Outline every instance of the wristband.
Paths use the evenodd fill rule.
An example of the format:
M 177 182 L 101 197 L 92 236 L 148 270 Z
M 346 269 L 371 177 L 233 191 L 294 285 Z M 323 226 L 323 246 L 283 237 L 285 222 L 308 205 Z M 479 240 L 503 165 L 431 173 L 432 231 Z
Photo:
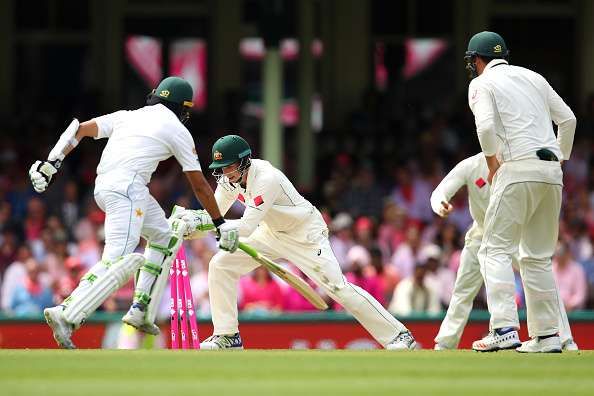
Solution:
M 225 223 L 225 221 L 223 217 L 220 217 L 216 219 L 213 219 L 213 223 L 217 229 L 223 224 Z

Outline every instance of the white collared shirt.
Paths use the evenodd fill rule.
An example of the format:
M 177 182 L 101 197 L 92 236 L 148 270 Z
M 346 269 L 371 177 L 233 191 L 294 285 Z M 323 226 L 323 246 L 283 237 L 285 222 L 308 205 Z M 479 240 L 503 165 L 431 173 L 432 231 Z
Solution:
M 242 218 L 237 222 L 240 237 L 248 237 L 262 221 L 273 231 L 280 232 L 289 232 L 305 221 L 315 210 L 314 206 L 301 195 L 283 173 L 265 160 L 252 159 L 248 174 L 245 190 L 237 184 L 233 184 L 234 189 L 230 192 L 218 185 L 215 191 L 215 198 L 223 216 L 236 200 L 246 207 Z
M 160 162 L 174 156 L 184 171 L 200 171 L 201 167 L 196 153 L 194 141 L 190 133 L 173 112 L 161 104 L 147 106 L 131 111 L 120 111 L 94 118 L 98 128 L 98 135 L 95 139 L 108 138 L 108 142 L 104 149 L 97 168 L 96 191 L 103 189 L 108 189 L 116 191 L 125 191 L 131 182 L 139 179 L 144 184 L 149 184 L 152 175 Z
M 430 200 L 432 209 L 437 215 L 439 213 L 442 201 L 450 202 L 452 198 L 463 186 L 467 187 L 470 214 L 475 223 L 474 227 L 478 227 L 482 232 L 485 214 L 489 203 L 490 187 L 487 181 L 489 172 L 484 154 L 479 153 L 458 163 L 444 178 L 435 189 L 432 194 Z
M 573 143 L 575 128 L 575 116 L 571 110 L 541 75 L 525 68 L 509 65 L 502 59 L 496 59 L 489 62 L 482 74 L 471 81 L 468 92 L 469 105 L 474 114 L 479 141 L 484 154 L 488 156 L 499 154 L 502 162 L 537 158 L 536 151 L 542 148 L 548 149 L 557 155 L 559 159 L 569 160 Z M 560 127 L 556 139 L 551 120 Z

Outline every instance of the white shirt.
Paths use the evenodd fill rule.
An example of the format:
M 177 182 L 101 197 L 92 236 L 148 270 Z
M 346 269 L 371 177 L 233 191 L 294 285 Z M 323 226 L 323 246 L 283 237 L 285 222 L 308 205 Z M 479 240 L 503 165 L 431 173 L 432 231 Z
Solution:
M 236 184 L 231 192 L 218 185 L 215 194 L 215 198 L 221 213 L 225 214 L 236 200 L 245 206 L 244 214 L 237 224 L 239 228 L 239 236 L 244 237 L 249 236 L 261 222 L 265 223 L 271 231 L 280 232 L 288 232 L 303 224 L 310 215 L 316 211 L 314 206 L 299 194 L 287 177 L 279 170 L 274 167 L 267 161 L 252 158 L 247 178 L 245 189 Z
M 490 156 L 500 153 L 502 162 L 537 158 L 536 151 L 542 148 L 550 149 L 560 159 L 566 160 L 570 157 L 575 129 L 575 116 L 571 110 L 541 75 L 525 68 L 508 65 L 505 60 L 496 59 L 489 62 L 482 74 L 471 81 L 468 93 L 469 105 L 474 114 L 479 141 L 485 155 Z M 555 138 L 551 120 L 558 124 L 558 138 Z
M 161 104 L 157 104 L 130 111 L 120 111 L 95 118 L 98 128 L 98 135 L 96 139 L 105 138 L 109 139 L 103 151 L 97 170 L 97 175 L 95 191 L 106 189 L 117 191 L 125 191 L 132 181 L 140 179 L 143 184 L 148 184 L 159 163 L 167 159 L 173 155 L 182 167 L 183 171 L 200 171 L 201 167 L 197 156 L 194 142 L 190 133 L 173 112 Z
M 432 209 L 435 213 L 439 213 L 442 201 L 449 202 L 459 189 L 466 185 L 468 191 L 469 209 L 471 216 L 475 223 L 474 227 L 478 227 L 482 230 L 485 215 L 489 202 L 490 185 L 488 184 L 487 179 L 489 172 L 484 154 L 479 153 L 460 162 L 449 172 L 435 189 L 432 194 L 430 200 Z

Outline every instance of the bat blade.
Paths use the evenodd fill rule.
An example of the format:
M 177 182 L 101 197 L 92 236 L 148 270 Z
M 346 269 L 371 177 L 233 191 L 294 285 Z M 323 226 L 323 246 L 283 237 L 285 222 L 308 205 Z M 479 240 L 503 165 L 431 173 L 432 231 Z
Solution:
M 310 285 L 301 278 L 292 273 L 266 257 L 262 255 L 250 246 L 240 242 L 239 247 L 240 249 L 249 255 L 256 261 L 283 280 L 297 291 L 315 307 L 320 310 L 324 310 L 328 308 L 328 306 L 324 300 L 313 290 Z

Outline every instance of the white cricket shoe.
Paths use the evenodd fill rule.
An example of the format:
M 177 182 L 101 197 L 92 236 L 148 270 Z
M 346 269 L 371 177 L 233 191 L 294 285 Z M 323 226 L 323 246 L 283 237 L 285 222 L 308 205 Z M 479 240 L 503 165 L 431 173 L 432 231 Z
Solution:
M 490 331 L 488 335 L 481 339 L 473 342 L 472 347 L 473 350 L 481 352 L 492 352 L 500 350 L 514 349 L 521 346 L 517 329 L 511 328 L 503 328 Z
M 59 346 L 65 349 L 76 349 L 76 347 L 71 340 L 73 330 L 73 326 L 65 320 L 63 313 L 64 307 L 62 306 L 56 306 L 54 307 L 44 309 L 43 313 L 46 321 L 53 331 L 53 336 Z
M 139 304 L 134 303 L 126 314 L 121 321 L 131 326 L 144 333 L 152 335 L 160 335 L 160 328 L 153 323 L 145 323 L 145 312 Z
M 238 333 L 228 335 L 213 335 L 204 340 L 200 345 L 200 349 L 208 350 L 229 349 L 243 349 L 242 339 Z
M 579 348 L 577 344 L 572 338 L 569 339 L 562 343 L 562 347 L 563 351 L 579 351 Z
M 520 347 L 516 348 L 516 351 L 522 353 L 562 353 L 562 347 L 559 336 L 554 336 L 552 337 L 544 338 L 536 337 L 522 343 Z
M 453 348 L 450 348 L 442 344 L 436 343 L 434 347 L 434 350 L 439 351 L 447 350 L 451 350 Z
M 385 350 L 394 350 L 398 351 L 405 350 L 412 350 L 416 349 L 417 344 L 415 340 L 410 331 L 407 330 L 402 332 L 392 341 L 385 346 Z

